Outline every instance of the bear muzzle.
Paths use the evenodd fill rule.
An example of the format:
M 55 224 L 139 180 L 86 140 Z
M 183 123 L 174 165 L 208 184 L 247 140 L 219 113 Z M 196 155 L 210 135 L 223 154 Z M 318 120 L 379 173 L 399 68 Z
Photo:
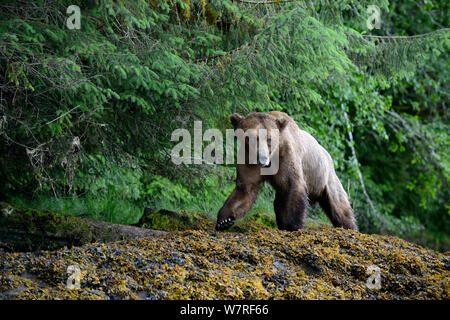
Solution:
M 258 165 L 262 167 L 269 167 L 270 165 L 270 158 L 269 158 L 265 156 L 259 156 L 258 159 Z
M 218 231 L 221 231 L 227 229 L 233 225 L 235 221 L 235 219 L 233 218 L 227 218 L 217 222 L 215 229 Z

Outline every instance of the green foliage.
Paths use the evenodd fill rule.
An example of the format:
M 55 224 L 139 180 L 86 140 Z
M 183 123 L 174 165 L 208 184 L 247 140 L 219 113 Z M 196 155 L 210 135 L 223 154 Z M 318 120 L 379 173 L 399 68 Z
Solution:
M 64 198 L 54 198 L 47 196 L 41 196 L 31 199 L 25 199 L 21 196 L 11 197 L 7 200 L 16 206 L 33 208 L 40 210 L 45 210 L 99 220 L 116 223 L 127 224 L 132 224 L 137 223 L 143 212 L 142 207 L 130 201 L 120 200 L 108 195 L 101 197 L 86 196 L 82 197 Z
M 109 161 L 101 154 L 89 154 L 81 160 L 80 166 L 75 175 L 74 190 L 76 192 L 82 193 L 89 189 L 89 194 L 99 197 L 107 195 L 121 199 L 134 200 L 139 200 L 143 198 L 142 191 L 141 181 L 143 174 L 142 168 L 134 164 L 128 164 L 124 161 L 118 162 Z
M 154 176 L 152 181 L 146 186 L 146 193 L 158 202 L 163 201 L 170 203 L 174 205 L 178 205 L 182 202 L 188 202 L 192 200 L 192 197 L 188 190 L 181 185 L 174 183 L 170 180 L 164 177 L 158 176 Z

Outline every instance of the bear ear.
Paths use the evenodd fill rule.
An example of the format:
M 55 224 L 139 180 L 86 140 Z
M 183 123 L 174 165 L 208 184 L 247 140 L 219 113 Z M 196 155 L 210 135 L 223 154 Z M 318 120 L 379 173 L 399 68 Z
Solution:
M 279 130 L 281 130 L 287 125 L 288 121 L 285 117 L 282 117 L 277 119 L 277 123 Z
M 240 122 L 245 117 L 243 117 L 240 115 L 236 113 L 235 113 L 230 116 L 230 120 L 232 124 L 235 129 L 237 128 Z

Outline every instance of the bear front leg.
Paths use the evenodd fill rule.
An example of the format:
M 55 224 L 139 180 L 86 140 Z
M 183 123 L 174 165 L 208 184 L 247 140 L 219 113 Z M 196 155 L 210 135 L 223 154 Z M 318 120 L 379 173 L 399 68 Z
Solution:
M 259 188 L 259 184 L 243 184 L 238 182 L 235 188 L 230 195 L 219 212 L 216 226 L 216 230 L 224 230 L 232 226 L 237 219 L 241 218 L 247 214 L 253 206 L 256 200 Z
M 281 230 L 293 231 L 301 229 L 303 226 L 304 220 L 308 206 L 308 202 L 306 188 L 299 186 L 297 187 L 291 188 L 291 190 L 284 192 L 280 190 L 276 192 L 274 204 L 274 208 L 276 215 L 276 220 L 278 228 Z

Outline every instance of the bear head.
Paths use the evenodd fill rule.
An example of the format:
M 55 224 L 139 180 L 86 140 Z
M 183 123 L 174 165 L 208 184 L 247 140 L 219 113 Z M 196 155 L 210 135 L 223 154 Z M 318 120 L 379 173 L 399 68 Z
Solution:
M 236 113 L 230 116 L 230 120 L 235 130 L 238 139 L 242 139 L 241 146 L 243 141 L 245 142 L 245 163 L 248 164 L 256 164 L 256 163 L 262 167 L 266 167 L 270 166 L 271 159 L 279 147 L 279 134 L 288 122 L 286 118 L 282 117 L 275 117 L 267 113 L 258 112 L 254 112 L 246 117 L 244 117 Z M 253 153 L 256 157 L 255 162 L 254 163 L 249 155 Z M 238 129 L 242 130 L 239 135 Z

